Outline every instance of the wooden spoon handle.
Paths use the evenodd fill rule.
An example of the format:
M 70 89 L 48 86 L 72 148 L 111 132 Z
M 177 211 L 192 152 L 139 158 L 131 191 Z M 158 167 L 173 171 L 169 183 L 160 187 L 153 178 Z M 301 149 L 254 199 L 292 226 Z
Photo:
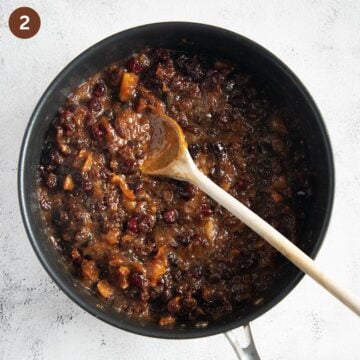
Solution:
M 360 299 L 337 283 L 320 270 L 317 264 L 309 257 L 278 231 L 260 217 L 213 182 L 196 168 L 192 167 L 191 176 L 188 180 L 195 185 L 247 225 L 249 227 L 263 238 L 300 269 L 311 277 L 321 285 L 344 304 L 360 316 Z

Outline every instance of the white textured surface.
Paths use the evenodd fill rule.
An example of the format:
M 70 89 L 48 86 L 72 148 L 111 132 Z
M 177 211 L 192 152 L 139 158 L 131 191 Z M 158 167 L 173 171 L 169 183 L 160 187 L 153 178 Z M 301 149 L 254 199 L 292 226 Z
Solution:
M 2 0 L 0 6 L 0 169 L 1 177 L 0 200 L 0 360 L 31 359 L 37 360 L 84 359 L 128 359 L 235 359 L 230 347 L 222 335 L 193 341 L 165 341 L 136 336 L 114 328 L 97 320 L 83 311 L 56 288 L 40 265 L 31 248 L 23 228 L 17 202 L 16 173 L 19 147 L 24 130 L 32 110 L 47 85 L 65 65 L 83 50 L 107 36 L 121 30 L 141 24 L 171 20 L 195 21 L 221 26 L 248 36 L 273 52 L 292 68 L 312 93 L 324 116 L 333 145 L 337 174 L 336 199 L 330 227 L 317 261 L 321 265 L 345 285 L 360 293 L 360 222 L 358 218 L 360 211 L 360 25 L 360 1 L 253 1 L 225 0 L 211 3 L 211 0 L 144 1 L 132 0 L 44 1 Z M 359 339 L 360 320 L 306 277 L 284 301 L 253 323 L 253 330 L 259 352 L 264 359 L 285 360 L 360 359 Z M 35 8 L 42 18 L 42 29 L 32 40 L 19 40 L 10 33 L 7 26 L 7 20 L 12 10 L 25 5 Z

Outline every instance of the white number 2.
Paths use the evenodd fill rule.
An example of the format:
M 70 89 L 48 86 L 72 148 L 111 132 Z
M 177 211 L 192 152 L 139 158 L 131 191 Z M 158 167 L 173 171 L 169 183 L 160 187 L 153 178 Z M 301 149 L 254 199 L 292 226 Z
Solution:
M 29 26 L 28 25 L 30 21 L 30 20 L 29 16 L 25 15 L 21 15 L 23 16 L 20 16 L 20 20 L 22 20 L 22 22 L 19 28 L 21 30 L 30 30 Z

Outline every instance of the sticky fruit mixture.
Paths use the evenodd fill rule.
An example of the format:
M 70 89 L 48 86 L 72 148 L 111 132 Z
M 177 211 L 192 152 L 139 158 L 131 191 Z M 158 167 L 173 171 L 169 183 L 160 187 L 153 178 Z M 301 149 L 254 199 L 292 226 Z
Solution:
M 201 171 L 275 227 L 292 241 L 298 241 L 311 195 L 310 177 L 302 139 L 292 125 L 292 119 L 271 96 L 272 90 L 230 62 L 166 49 L 144 49 L 126 61 L 112 65 L 88 79 L 70 94 L 53 121 L 44 144 L 38 172 L 38 198 L 48 233 L 78 280 L 116 309 L 142 321 L 155 322 L 162 326 L 206 326 L 211 322 L 233 314 L 240 316 L 249 308 L 261 305 L 266 299 L 267 290 L 274 286 L 284 261 L 274 249 L 233 216 L 192 185 L 169 179 L 146 176 L 138 169 L 146 157 L 150 136 L 146 112 L 166 113 L 180 124 L 185 134 L 191 155 Z

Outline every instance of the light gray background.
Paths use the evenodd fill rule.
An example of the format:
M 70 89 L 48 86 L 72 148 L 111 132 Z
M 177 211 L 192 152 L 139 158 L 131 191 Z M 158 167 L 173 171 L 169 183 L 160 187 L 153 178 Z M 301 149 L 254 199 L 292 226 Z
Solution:
M 171 20 L 195 21 L 221 26 L 249 37 L 275 53 L 301 78 L 322 111 L 332 142 L 336 166 L 336 198 L 331 224 L 317 261 L 321 266 L 345 285 L 360 293 L 360 197 L 360 1 L 241 1 L 237 0 L 207 1 L 186 0 L 120 1 L 64 1 L 19 1 L 1 0 L 0 6 L 0 175 L 0 358 L 8 360 L 29 359 L 84 359 L 88 360 L 103 359 L 157 359 L 235 359 L 230 347 L 222 335 L 191 341 L 166 341 L 136 336 L 114 328 L 95 319 L 69 300 L 52 282 L 40 265 L 31 248 L 20 218 L 17 197 L 16 176 L 19 147 L 29 117 L 37 101 L 49 83 L 65 65 L 86 48 L 110 34 L 141 24 Z M 360 325 L 359 319 L 306 277 L 289 296 L 273 309 L 253 323 L 253 330 L 258 349 L 263 358 L 277 360 L 360 359 L 359 345 Z M 41 16 L 42 26 L 39 33 L 30 40 L 19 40 L 10 33 L 7 24 L 9 15 L 16 7 L 26 5 L 35 8 Z

